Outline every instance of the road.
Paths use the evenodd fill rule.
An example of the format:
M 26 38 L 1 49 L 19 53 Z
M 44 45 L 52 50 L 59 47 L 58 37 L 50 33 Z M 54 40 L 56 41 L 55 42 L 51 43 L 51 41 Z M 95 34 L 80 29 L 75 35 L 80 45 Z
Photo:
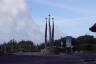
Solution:
M 96 58 L 96 54 L 86 53 L 87 54 L 81 53 L 83 54 L 71 54 L 67 55 L 69 54 L 57 55 L 12 55 L 4 56 L 0 56 L 0 64 L 96 64 L 96 60 L 95 62 Z

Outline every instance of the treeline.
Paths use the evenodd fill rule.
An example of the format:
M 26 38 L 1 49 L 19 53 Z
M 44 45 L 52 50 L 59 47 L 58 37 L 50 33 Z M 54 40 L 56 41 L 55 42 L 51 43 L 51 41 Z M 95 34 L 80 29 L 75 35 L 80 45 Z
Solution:
M 73 51 L 85 51 L 96 50 L 96 38 L 94 36 L 90 35 L 86 35 L 82 36 L 75 38 L 73 36 L 72 41 L 72 47 Z M 62 51 L 65 52 L 66 52 L 66 37 L 62 37 L 62 38 L 54 41 L 53 46 L 58 49 L 60 50 L 61 53 Z M 44 43 L 40 45 L 40 49 L 41 47 L 43 50 L 44 46 Z M 62 49 L 61 42 L 63 43 L 63 47 Z
M 6 43 L 0 44 L 0 55 L 5 55 L 13 53 L 26 52 L 37 52 L 41 50 L 42 49 L 44 49 L 45 45 L 45 43 L 39 44 L 40 45 L 36 45 L 31 41 L 25 41 L 23 40 L 18 42 L 15 40 L 10 40 L 10 41 Z M 81 51 L 92 50 L 96 50 L 96 38 L 92 37 L 94 36 L 88 35 L 83 35 L 85 36 L 81 36 L 77 38 L 74 38 L 73 36 L 72 41 L 72 45 L 73 51 Z M 63 38 L 54 41 L 53 46 L 58 49 L 61 51 L 59 52 L 64 51 L 62 52 L 66 51 L 66 38 L 65 37 L 61 37 Z M 61 41 L 63 44 L 63 48 L 61 48 Z
M 81 36 L 77 38 L 74 38 L 73 36 L 72 41 L 72 45 L 73 51 L 86 51 L 89 50 L 87 51 L 92 50 L 96 50 L 96 38 L 92 37 L 94 36 L 88 35 L 83 35 L 85 36 Z M 66 47 L 66 38 L 65 37 L 58 40 L 55 40 L 54 44 L 56 47 L 60 47 L 61 46 L 60 42 L 63 42 L 64 50 Z
M 9 42 L 1 44 L 0 47 L 0 55 L 7 55 L 12 53 L 23 52 L 29 52 L 36 51 L 36 47 L 33 43 L 32 41 L 25 41 L 23 40 L 18 42 L 15 40 L 10 40 Z

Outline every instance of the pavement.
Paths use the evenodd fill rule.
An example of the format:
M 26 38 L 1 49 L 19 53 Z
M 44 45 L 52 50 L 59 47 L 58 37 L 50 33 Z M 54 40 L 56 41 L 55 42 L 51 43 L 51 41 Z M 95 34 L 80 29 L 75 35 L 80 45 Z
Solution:
M 0 56 L 0 64 L 96 64 L 96 53 L 94 52 L 85 52 L 83 53 L 70 54 L 66 54 L 54 55 L 42 55 L 38 53 L 37 54 L 33 53 L 29 53 L 28 55 L 28 53 L 20 54 L 12 55 L 4 56 Z

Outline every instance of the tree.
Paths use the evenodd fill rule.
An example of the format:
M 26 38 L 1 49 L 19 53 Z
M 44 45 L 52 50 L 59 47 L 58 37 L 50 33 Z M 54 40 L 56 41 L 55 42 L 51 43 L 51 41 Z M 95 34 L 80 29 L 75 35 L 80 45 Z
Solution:
M 6 43 L 2 44 L 0 46 L 0 55 L 7 55 L 7 48 L 5 47 L 7 47 Z
M 7 44 L 7 49 L 8 53 L 13 53 L 18 51 L 18 46 L 17 41 L 13 39 L 14 40 L 10 40 Z
M 18 43 L 19 49 L 20 51 L 25 52 L 29 52 L 33 50 L 34 49 L 34 45 L 32 41 L 25 41 L 23 40 Z
M 94 43 L 95 45 L 94 37 L 90 35 L 84 35 L 86 36 L 81 36 L 77 38 L 77 42 L 79 46 L 79 48 L 81 48 L 83 50 L 92 50 L 93 48 Z

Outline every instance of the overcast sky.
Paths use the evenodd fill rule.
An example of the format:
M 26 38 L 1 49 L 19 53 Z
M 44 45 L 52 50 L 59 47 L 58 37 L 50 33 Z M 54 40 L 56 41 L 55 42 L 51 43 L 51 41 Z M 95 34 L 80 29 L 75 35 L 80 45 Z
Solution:
M 0 0 L 0 41 L 1 43 L 5 41 L 9 41 L 10 39 L 14 39 L 19 41 L 22 40 L 31 40 L 35 42 L 35 43 L 39 43 L 44 41 L 44 35 L 45 21 L 45 17 L 47 17 L 49 13 L 55 18 L 55 38 L 58 38 L 71 35 L 71 36 L 76 37 L 83 35 L 88 34 L 94 35 L 94 33 L 90 32 L 89 29 L 96 21 L 96 0 Z

